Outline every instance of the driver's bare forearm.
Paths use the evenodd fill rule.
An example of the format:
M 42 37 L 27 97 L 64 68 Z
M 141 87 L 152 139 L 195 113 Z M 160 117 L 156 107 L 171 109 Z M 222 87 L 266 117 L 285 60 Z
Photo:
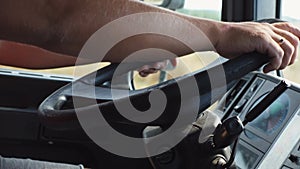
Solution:
M 0 3 L 0 38 L 2 39 L 15 41 L 32 44 L 52 51 L 70 55 L 77 56 L 83 45 L 93 33 L 106 24 L 118 18 L 131 14 L 145 12 L 161 12 L 184 18 L 190 21 L 199 28 L 209 37 L 213 44 L 217 41 L 216 39 L 218 31 L 219 22 L 212 21 L 193 18 L 175 13 L 171 11 L 148 5 L 137 1 L 129 0 L 74 0 L 70 1 L 66 0 L 30 0 L 26 1 L 10 0 L 11 1 L 3 0 Z M 116 51 L 128 51 L 127 53 L 137 50 L 128 48 L 128 46 L 135 48 L 135 44 L 144 44 L 145 47 L 162 46 L 167 49 L 175 49 L 173 52 L 178 55 L 188 54 L 193 51 L 184 45 L 175 42 L 171 39 L 166 39 L 165 37 L 153 36 L 149 35 L 132 40 L 126 42 L 133 45 L 122 45 L 116 47 Z M 110 56 L 105 59 L 115 62 L 121 61 L 125 56 L 112 52 Z M 173 21 L 176 22 L 175 16 Z

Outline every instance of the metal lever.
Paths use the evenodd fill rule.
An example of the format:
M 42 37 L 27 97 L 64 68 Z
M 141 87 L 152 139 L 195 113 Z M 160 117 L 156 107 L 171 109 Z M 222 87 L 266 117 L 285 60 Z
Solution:
M 256 118 L 270 105 L 287 89 L 290 87 L 290 84 L 283 80 L 261 101 L 251 110 L 250 111 L 246 116 L 243 122 L 244 127 L 247 123 L 248 123 L 252 121 Z

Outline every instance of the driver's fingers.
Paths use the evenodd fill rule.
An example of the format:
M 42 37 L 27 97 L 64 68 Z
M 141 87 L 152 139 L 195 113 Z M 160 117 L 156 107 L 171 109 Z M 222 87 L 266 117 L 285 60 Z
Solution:
M 274 39 L 274 41 L 277 41 L 279 46 L 281 47 L 284 52 L 284 54 L 282 58 L 273 58 L 275 59 L 279 59 L 278 63 L 280 63 L 280 65 L 278 65 L 277 69 L 283 69 L 288 66 L 290 62 L 295 49 L 293 45 L 285 38 L 281 36 L 276 36 Z
M 293 24 L 286 22 L 279 22 L 281 23 L 277 23 L 271 24 L 275 27 L 279 29 L 284 30 L 287 32 L 291 33 L 292 34 L 297 37 L 296 38 L 297 44 L 295 42 L 294 46 L 296 46 L 295 49 L 295 51 L 290 63 L 291 64 L 293 64 L 295 61 L 297 57 L 298 52 L 298 48 L 297 46 L 299 45 L 300 33 L 300 28 L 293 25 Z
M 273 33 L 271 34 L 272 38 L 272 40 L 268 42 L 267 41 L 269 40 L 262 42 L 265 44 L 257 44 L 262 46 L 260 47 L 262 48 L 258 48 L 258 51 L 267 54 L 271 57 L 271 61 L 268 65 L 264 67 L 264 72 L 268 72 L 277 69 L 281 68 L 281 69 L 286 67 L 288 65 L 293 63 L 296 59 L 298 52 L 298 47 L 300 35 L 300 29 L 296 27 L 289 23 L 281 22 L 282 23 L 278 23 L 272 24 L 272 27 L 270 27 Z M 284 43 L 279 44 L 282 39 Z
M 300 48 L 296 47 L 295 48 L 294 53 L 289 64 L 290 65 L 294 63 L 295 63 L 296 60 L 298 56 L 299 51 L 297 50 Z M 298 43 L 299 45 L 299 40 Z
M 284 56 L 284 51 L 278 43 L 280 41 L 281 37 L 278 35 L 277 35 L 274 33 L 277 38 L 275 39 L 274 37 L 268 36 L 258 37 L 263 39 L 257 40 L 255 45 L 257 46 L 256 51 L 257 49 L 257 52 L 263 53 L 269 56 L 270 58 L 270 63 L 267 64 L 264 68 L 264 72 L 267 73 L 273 70 L 279 69 L 281 65 L 283 56 Z
M 149 75 L 149 74 L 156 73 L 159 69 L 156 67 L 154 67 L 150 65 L 145 65 L 138 70 L 139 74 L 141 77 L 145 77 Z
M 292 55 L 294 52 L 294 48 L 292 44 L 286 39 L 283 37 L 279 35 L 275 34 L 274 36 L 273 34 L 273 38 L 272 42 L 274 42 L 276 46 L 281 48 L 283 52 L 282 54 L 278 55 L 276 56 L 278 57 L 271 57 L 270 63 L 266 66 L 264 68 L 264 72 L 266 73 L 271 71 L 285 68 L 289 63 L 292 57 Z
M 300 38 L 300 28 L 299 28 L 295 26 L 290 23 L 286 22 L 278 22 L 280 23 L 276 23 L 272 24 L 273 26 L 279 29 L 281 29 L 287 31 L 291 33 L 297 37 Z
M 276 55 L 271 55 L 269 54 L 271 57 L 270 65 L 269 63 L 264 69 L 265 73 L 273 70 L 282 69 L 286 68 L 286 67 L 294 62 L 297 56 L 298 52 L 298 48 L 299 40 L 298 36 L 294 35 L 294 34 L 287 31 L 286 30 L 271 26 L 272 34 L 271 32 L 272 41 L 269 47 L 281 48 L 283 53 L 281 53 L 281 52 Z
M 285 30 L 280 29 L 276 28 L 275 28 L 274 32 L 280 35 L 286 39 L 288 41 L 283 41 L 285 42 L 281 45 L 283 48 L 288 48 L 287 45 L 293 45 L 288 47 L 291 47 L 293 51 L 292 52 L 290 58 L 286 58 L 286 56 L 285 55 L 284 57 L 285 61 L 283 67 L 280 68 L 285 68 L 284 65 L 290 65 L 294 63 L 298 55 L 298 52 L 299 38 L 293 34 Z M 286 52 L 288 49 L 284 50 Z M 286 54 L 284 55 L 288 54 L 288 53 L 284 53 Z
M 138 69 L 138 71 L 141 77 L 147 77 L 149 74 L 156 73 L 160 70 L 172 70 L 175 66 L 176 68 L 177 62 L 176 58 L 173 58 L 175 59 L 166 60 L 154 63 L 155 64 L 149 65 L 145 65 Z

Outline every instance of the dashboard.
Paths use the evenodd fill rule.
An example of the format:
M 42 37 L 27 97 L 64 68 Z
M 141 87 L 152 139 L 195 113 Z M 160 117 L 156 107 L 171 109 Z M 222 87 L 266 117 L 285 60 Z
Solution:
M 300 137 L 300 90 L 299 86 L 293 85 L 281 95 L 260 115 L 256 119 L 245 126 L 245 130 L 240 137 L 237 145 L 235 161 L 237 168 L 244 169 L 251 169 L 258 168 L 263 169 L 276 168 L 281 169 L 300 168 L 300 147 L 299 143 Z M 234 116 L 239 116 L 243 120 L 248 112 L 266 96 L 282 79 L 259 73 L 252 73 L 241 79 L 231 91 L 225 96 L 217 110 L 219 116 L 224 119 Z

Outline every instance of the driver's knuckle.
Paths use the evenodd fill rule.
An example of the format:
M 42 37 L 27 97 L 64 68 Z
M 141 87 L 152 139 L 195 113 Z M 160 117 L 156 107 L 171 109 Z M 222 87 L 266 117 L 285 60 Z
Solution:
M 279 69 L 281 66 L 282 60 L 278 58 L 276 59 L 275 59 L 273 63 L 274 67 L 274 68 Z
M 282 25 L 287 28 L 293 27 L 293 24 L 292 24 L 288 22 L 283 22 L 283 24 Z
M 285 55 L 290 56 L 294 53 L 295 49 L 293 45 L 289 45 L 285 50 Z
M 270 23 L 264 22 L 260 24 L 266 27 L 270 27 L 272 25 L 268 24 Z
M 299 45 L 299 38 L 295 36 L 293 36 L 293 45 L 296 47 L 300 46 Z
M 278 52 L 278 55 L 276 55 L 275 59 L 280 61 L 283 57 L 285 53 L 283 50 L 278 50 L 277 54 Z
M 256 32 L 256 34 L 254 36 L 255 39 L 259 41 L 266 41 L 266 40 L 268 37 L 266 33 L 262 31 L 260 31 Z

